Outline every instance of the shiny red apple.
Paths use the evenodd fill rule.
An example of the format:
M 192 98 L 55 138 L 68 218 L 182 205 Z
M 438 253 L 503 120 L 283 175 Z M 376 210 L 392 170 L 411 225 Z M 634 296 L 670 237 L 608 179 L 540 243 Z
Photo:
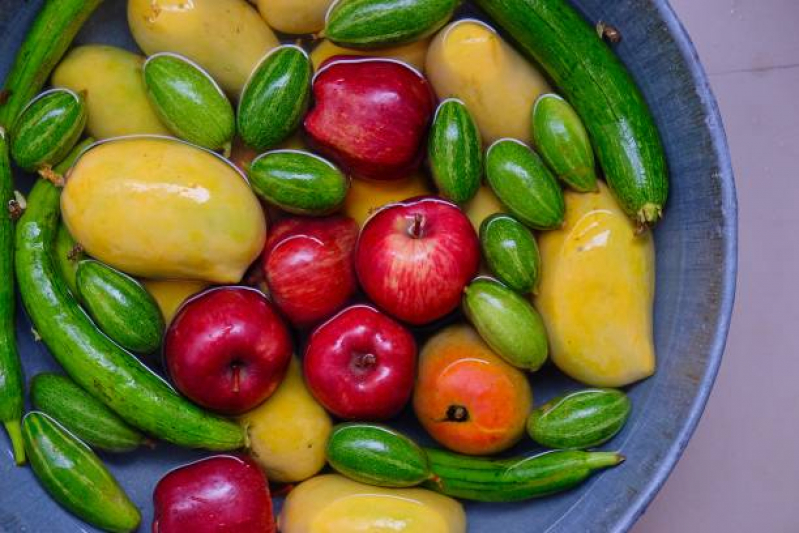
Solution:
M 208 458 L 179 468 L 170 472 L 159 481 L 153 494 L 154 508 L 153 533 L 274 533 L 276 529 L 267 479 L 256 463 L 250 457 L 222 455 Z
M 447 315 L 459 305 L 464 287 L 476 275 L 479 264 L 479 248 L 477 236 L 469 220 L 455 204 L 435 197 L 420 197 L 390 205 L 380 210 L 369 219 L 362 229 L 356 251 L 356 270 L 363 290 L 377 306 L 397 318 L 415 325 L 426 324 Z
M 391 59 L 335 56 L 323 64 L 314 79 L 313 90 L 315 105 L 305 119 L 304 126 L 313 145 L 356 176 L 379 180 L 402 179 L 419 167 L 422 158 L 426 135 L 435 109 L 435 99 L 428 83 L 422 74 L 406 64 Z
M 397 414 L 408 401 L 414 384 L 416 360 L 416 344 L 410 332 L 400 324 L 371 306 L 355 305 L 344 310 L 316 329 L 311 335 L 304 355 L 304 371 L 308 386 L 319 402 L 335 415 L 345 419 L 378 420 L 387 419 Z
M 263 254 L 262 262 L 264 275 L 272 300 L 292 323 L 301 327 L 314 325 L 331 316 L 345 305 L 358 288 L 354 269 L 354 249 L 359 229 L 357 223 L 350 218 L 342 216 L 320 218 L 309 218 L 293 217 L 283 219 L 272 227 Z
M 183 305 L 167 330 L 164 342 L 165 365 L 177 389 L 193 401 L 209 409 L 227 414 L 239 414 L 252 409 L 270 396 L 283 379 L 292 354 L 292 341 L 287 327 L 270 302 L 257 290 L 244 287 L 222 287 L 209 290 L 191 299 Z

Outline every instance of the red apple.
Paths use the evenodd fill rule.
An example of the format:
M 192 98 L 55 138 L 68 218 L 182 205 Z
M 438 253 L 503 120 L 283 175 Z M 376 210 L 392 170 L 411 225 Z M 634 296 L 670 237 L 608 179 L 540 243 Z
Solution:
M 380 180 L 402 179 L 419 167 L 423 155 L 424 141 L 435 107 L 435 99 L 428 83 L 422 74 L 405 64 L 392 59 L 336 56 L 323 64 L 314 79 L 313 88 L 315 106 L 306 117 L 304 126 L 313 145 L 356 176 Z
M 191 299 L 183 305 L 167 330 L 164 343 L 164 355 L 166 367 L 178 390 L 195 402 L 212 410 L 228 414 L 239 414 L 252 409 L 270 396 L 284 378 L 292 353 L 292 341 L 286 325 L 268 300 L 257 290 L 244 287 L 222 287 L 209 290 Z
M 154 507 L 153 533 L 274 533 L 276 529 L 269 490 L 266 477 L 254 461 L 248 457 L 221 455 L 204 459 L 171 471 L 158 482 L 153 495 Z
M 358 288 L 354 271 L 353 256 L 359 228 L 355 220 L 342 216 L 321 218 L 308 218 L 292 217 L 281 220 L 272 228 L 263 253 L 263 270 L 272 300 L 292 323 L 301 327 L 311 326 L 331 316 L 345 305 Z
M 355 305 L 344 310 L 319 327 L 312 333 L 305 352 L 304 369 L 308 386 L 318 401 L 334 414 L 344 419 L 378 420 L 389 418 L 397 414 L 408 401 L 415 381 L 416 345 L 413 337 L 406 328 L 371 306 Z
M 356 251 L 356 270 L 363 289 L 370 299 L 389 314 L 414 325 L 422 325 L 440 318 L 454 310 L 460 303 L 463 289 L 476 274 L 479 264 L 479 248 L 477 236 L 469 220 L 455 204 L 438 198 L 422 197 L 407 200 L 384 207 L 368 219 L 362 230 Z

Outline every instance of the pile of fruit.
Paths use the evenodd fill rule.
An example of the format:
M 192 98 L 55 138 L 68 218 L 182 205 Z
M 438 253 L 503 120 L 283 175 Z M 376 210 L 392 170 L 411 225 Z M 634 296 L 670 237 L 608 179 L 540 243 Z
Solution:
M 458 499 L 491 502 L 518 501 L 563 491 L 624 460 L 617 452 L 591 451 L 621 431 L 632 406 L 620 388 L 652 375 L 655 368 L 652 328 L 654 249 L 649 227 L 661 217 L 669 182 L 655 124 L 633 80 L 602 37 L 563 0 L 476 0 L 476 4 L 515 42 L 515 48 L 485 22 L 456 18 L 459 0 L 257 0 L 257 9 L 243 0 L 127 0 L 129 28 L 146 57 L 107 45 L 70 46 L 74 36 L 102 0 L 48 0 L 29 30 L 0 97 L 0 196 L 10 212 L 0 219 L 0 412 L 19 464 L 29 463 L 44 489 L 67 510 L 100 529 L 125 532 L 139 528 L 140 513 L 94 451 L 121 453 L 164 442 L 223 453 L 166 473 L 153 492 L 155 532 L 275 532 L 270 489 L 287 495 L 278 522 L 283 533 L 346 531 L 465 532 L 467 519 Z M 66 373 L 34 375 L 27 384 L 32 411 L 23 416 L 24 383 L 14 337 L 15 285 L 37 335 Z M 529 375 L 549 362 L 585 386 L 534 408 Z M 437 448 L 423 447 L 390 425 L 402 410 L 411 411 Z M 11 164 L 40 176 L 26 198 L 14 190 Z M 551 451 L 519 457 L 494 458 L 526 437 Z M 285 36 L 307 35 L 296 44 L 281 44 L 273 29 Z

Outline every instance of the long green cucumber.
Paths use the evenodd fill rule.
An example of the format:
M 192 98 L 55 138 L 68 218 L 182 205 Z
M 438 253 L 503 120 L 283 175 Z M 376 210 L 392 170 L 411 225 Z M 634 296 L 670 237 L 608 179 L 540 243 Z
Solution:
M 121 348 L 98 330 L 72 296 L 54 262 L 53 247 L 58 225 L 60 191 L 50 182 L 40 179 L 29 195 L 26 213 L 18 223 L 16 235 L 16 270 L 23 302 L 34 325 L 55 358 L 75 382 L 108 406 L 130 424 L 154 436 L 181 446 L 231 451 L 244 445 L 244 434 L 237 424 L 206 412 L 184 399 L 159 377 L 133 356 Z
M 594 29 L 564 0 L 476 0 L 477 4 L 516 41 L 520 49 L 544 68 L 583 120 L 608 183 L 624 210 L 641 225 L 652 225 L 660 219 L 668 194 L 668 179 L 666 161 L 660 137 L 650 110 L 629 72 L 608 46 L 598 37 Z
M 517 501 L 549 495 L 569 489 L 583 482 L 593 473 L 599 470 L 617 465 L 624 460 L 623 455 L 613 452 L 555 451 L 528 457 L 508 459 L 491 459 L 471 457 L 434 449 L 426 449 L 434 477 L 424 483 L 426 487 L 456 498 L 488 502 L 506 502 Z
M 42 487 L 62 506 L 86 522 L 107 531 L 124 533 L 136 530 L 141 520 L 140 513 L 98 457 L 86 446 L 46 414 L 34 411 L 26 415 L 23 422 L 23 436 L 26 450 L 33 470 Z

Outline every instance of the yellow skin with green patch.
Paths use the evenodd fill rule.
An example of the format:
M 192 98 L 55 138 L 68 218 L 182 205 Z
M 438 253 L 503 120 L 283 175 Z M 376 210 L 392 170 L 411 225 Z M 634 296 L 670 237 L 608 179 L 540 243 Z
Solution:
M 321 32 L 325 25 L 325 16 L 333 0 L 304 0 L 300 2 L 296 0 L 257 0 L 255 3 L 261 15 L 271 27 L 280 32 L 291 34 L 308 34 Z
M 552 361 L 566 374 L 588 385 L 603 387 L 618 387 L 630 384 L 654 374 L 656 361 L 652 334 L 653 326 L 652 317 L 655 283 L 655 255 L 653 241 L 649 230 L 637 235 L 635 225 L 621 209 L 605 184 L 600 182 L 598 193 L 565 192 L 566 218 L 562 229 L 540 233 L 538 242 L 542 260 L 542 275 L 539 293 L 534 301 L 547 326 Z

